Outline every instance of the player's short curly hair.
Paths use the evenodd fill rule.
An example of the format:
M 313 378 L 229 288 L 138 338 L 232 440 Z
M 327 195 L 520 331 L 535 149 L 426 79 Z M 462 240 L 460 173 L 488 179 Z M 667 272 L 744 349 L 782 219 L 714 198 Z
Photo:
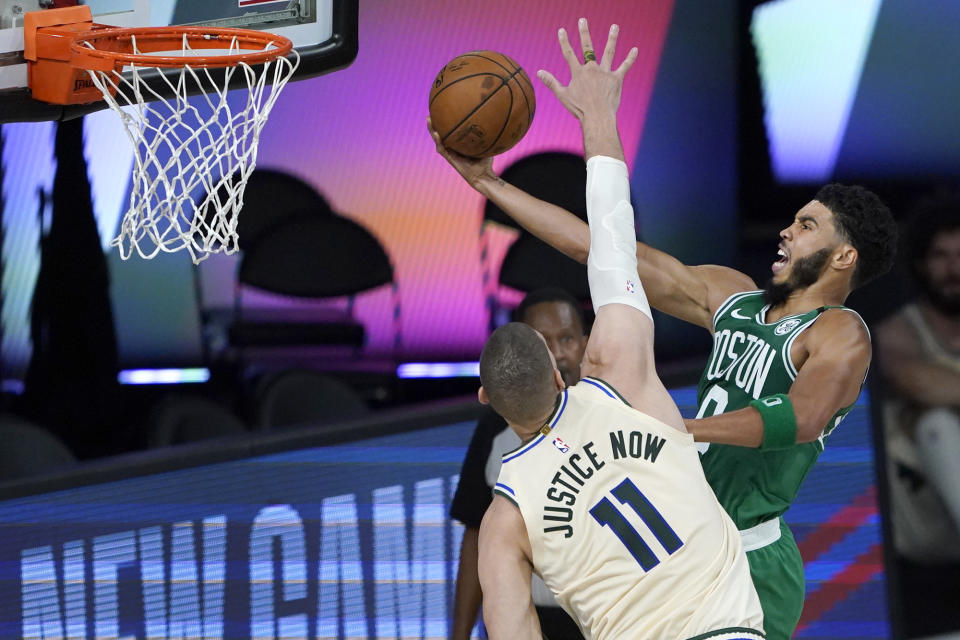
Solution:
M 892 267 L 896 253 L 898 231 L 896 223 L 889 209 L 876 194 L 861 186 L 832 183 L 824 186 L 817 192 L 815 199 L 832 211 L 837 231 L 858 251 L 858 259 L 852 281 L 852 287 L 857 288 L 884 274 Z
M 480 378 L 491 407 L 510 422 L 527 422 L 543 416 L 555 402 L 557 394 L 553 376 L 554 369 L 547 346 L 544 341 L 534 329 L 524 323 L 510 322 L 496 329 L 487 340 L 480 358 Z

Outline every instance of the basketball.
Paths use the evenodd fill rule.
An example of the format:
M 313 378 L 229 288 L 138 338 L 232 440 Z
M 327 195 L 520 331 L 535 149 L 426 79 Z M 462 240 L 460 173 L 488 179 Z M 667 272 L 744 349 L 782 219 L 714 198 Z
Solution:
M 535 95 L 530 79 L 518 64 L 507 56 L 493 51 L 474 51 L 456 57 L 446 64 L 437 75 L 429 95 L 429 111 L 432 124 L 445 147 L 466 156 L 477 158 L 493 156 L 505 152 L 519 142 L 529 128 L 535 112 Z

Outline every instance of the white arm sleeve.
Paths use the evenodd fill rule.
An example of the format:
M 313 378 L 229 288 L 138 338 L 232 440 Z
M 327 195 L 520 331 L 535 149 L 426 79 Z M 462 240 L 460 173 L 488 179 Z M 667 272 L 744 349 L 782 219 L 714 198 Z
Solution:
M 589 283 L 594 310 L 598 311 L 604 304 L 619 303 L 631 306 L 652 317 L 649 305 L 637 272 L 636 244 L 633 211 L 629 198 L 630 193 L 628 172 L 625 162 L 605 156 L 593 156 L 587 162 L 587 177 L 586 200 L 591 242 L 587 263 Z

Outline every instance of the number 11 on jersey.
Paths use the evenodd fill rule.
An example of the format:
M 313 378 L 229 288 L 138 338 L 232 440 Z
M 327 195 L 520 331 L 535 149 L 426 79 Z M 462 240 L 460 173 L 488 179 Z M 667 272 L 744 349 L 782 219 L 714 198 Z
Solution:
M 628 504 L 643 521 L 670 556 L 684 544 L 659 512 L 630 479 L 626 478 L 610 492 L 622 504 Z M 609 526 L 644 570 L 648 571 L 661 562 L 640 535 L 608 498 L 604 497 L 590 509 L 590 513 L 601 526 Z

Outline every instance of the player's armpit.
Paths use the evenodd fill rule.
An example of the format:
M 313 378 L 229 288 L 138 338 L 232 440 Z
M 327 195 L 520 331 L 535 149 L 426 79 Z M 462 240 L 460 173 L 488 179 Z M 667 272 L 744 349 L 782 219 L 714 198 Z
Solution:
M 687 266 L 674 257 L 648 245 L 637 242 L 638 272 L 651 305 L 657 310 L 712 331 L 713 314 L 730 295 L 744 291 L 756 290 L 756 285 L 747 275 L 730 268 L 714 265 Z
M 653 343 L 654 337 L 654 326 L 651 318 L 637 309 L 621 304 L 610 304 L 602 306 L 597 314 L 581 366 L 581 376 L 599 378 L 613 387 L 634 408 L 685 433 L 686 428 L 675 402 L 660 380 L 655 367 Z
M 532 568 L 529 542 L 522 517 L 517 507 L 498 494 L 484 516 L 480 531 L 478 568 L 483 595 L 483 612 L 484 622 L 491 640 L 539 640 L 542 635 L 532 598 L 531 588 Z
M 798 364 L 798 375 L 788 391 L 796 416 L 798 443 L 811 442 L 819 438 L 828 422 L 838 410 L 855 403 L 871 360 L 871 348 L 869 336 L 865 327 L 856 315 L 842 310 L 830 310 L 825 312 L 806 333 L 803 345 L 807 357 Z
M 746 291 L 758 290 L 757 286 L 753 279 L 741 272 L 728 267 L 708 264 L 689 267 L 705 285 L 707 289 L 706 304 L 708 312 L 708 317 L 706 327 L 712 331 L 713 317 L 719 307 L 732 295 Z

